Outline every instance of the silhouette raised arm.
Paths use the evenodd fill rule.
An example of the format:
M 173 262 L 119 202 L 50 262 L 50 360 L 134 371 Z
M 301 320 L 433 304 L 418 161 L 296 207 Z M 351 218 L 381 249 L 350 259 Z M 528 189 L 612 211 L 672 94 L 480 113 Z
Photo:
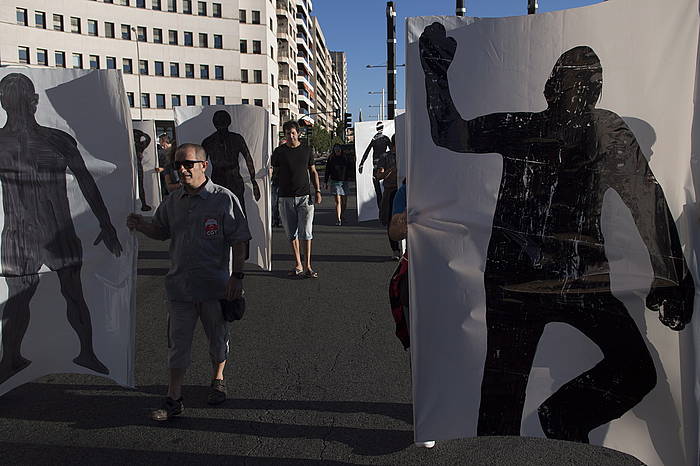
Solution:
M 241 140 L 242 144 L 241 148 L 241 152 L 244 157 L 249 174 L 252 186 L 254 197 L 257 202 L 260 198 L 260 190 L 256 178 L 254 163 L 248 147 L 244 139 L 241 135 Z

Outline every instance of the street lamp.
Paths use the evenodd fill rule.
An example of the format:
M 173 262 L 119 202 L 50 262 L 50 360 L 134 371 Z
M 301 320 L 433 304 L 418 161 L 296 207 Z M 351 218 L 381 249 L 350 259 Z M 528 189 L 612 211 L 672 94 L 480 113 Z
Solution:
M 143 104 L 141 88 L 141 80 L 140 59 L 140 55 L 138 34 L 136 28 L 132 26 L 131 29 L 135 36 L 136 42 L 137 62 L 136 66 L 138 83 L 138 98 L 139 104 L 140 120 L 143 121 Z
M 381 91 L 369 91 L 368 94 L 373 95 L 377 95 L 381 94 L 381 100 L 379 108 L 380 108 L 380 118 L 378 119 L 383 120 L 384 118 L 384 97 L 385 91 L 383 87 Z

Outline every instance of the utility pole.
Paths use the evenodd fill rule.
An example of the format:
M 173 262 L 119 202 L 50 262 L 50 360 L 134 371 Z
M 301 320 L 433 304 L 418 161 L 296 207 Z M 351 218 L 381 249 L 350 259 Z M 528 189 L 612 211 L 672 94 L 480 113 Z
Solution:
M 136 44 L 137 59 L 136 68 L 138 84 L 138 94 L 140 121 L 143 121 L 143 100 L 141 86 L 141 77 L 140 60 L 139 41 L 138 32 L 136 28 L 132 26 L 130 29 L 135 34 Z
M 456 16 L 460 16 L 461 17 L 466 15 L 466 11 L 465 2 L 464 0 L 456 0 Z
M 538 0 L 528 0 L 528 14 L 536 14 L 538 6 L 537 1 Z
M 396 95 L 396 75 L 397 71 L 396 62 L 396 14 L 393 1 L 388 1 L 386 9 L 387 23 L 387 85 L 388 97 L 387 101 L 388 113 L 388 119 L 393 120 L 395 116 L 395 111 L 397 102 Z

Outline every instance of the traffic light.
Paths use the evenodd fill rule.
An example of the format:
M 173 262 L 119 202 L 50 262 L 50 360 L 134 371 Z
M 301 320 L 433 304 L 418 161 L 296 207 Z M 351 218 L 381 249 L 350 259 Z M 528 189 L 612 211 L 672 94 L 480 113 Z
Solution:
M 306 129 L 306 133 L 307 143 L 310 141 L 313 133 L 313 128 L 312 126 L 308 126 Z
M 350 113 L 344 113 L 344 129 L 347 129 L 351 128 L 352 124 L 352 114 Z
M 339 109 L 335 109 L 334 112 L 334 118 L 336 121 L 340 119 L 340 111 Z

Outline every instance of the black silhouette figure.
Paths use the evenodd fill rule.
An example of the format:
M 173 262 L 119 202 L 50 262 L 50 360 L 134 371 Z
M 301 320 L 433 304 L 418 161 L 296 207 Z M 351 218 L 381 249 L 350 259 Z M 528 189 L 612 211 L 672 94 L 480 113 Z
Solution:
M 82 247 L 73 225 L 67 194 L 66 169 L 70 169 L 91 209 L 101 225 L 101 232 L 93 244 L 101 242 L 116 256 L 120 256 L 122 248 L 100 193 L 79 152 L 76 141 L 65 132 L 39 125 L 35 118 L 38 100 L 33 83 L 27 76 L 11 72 L 0 81 L 0 104 L 7 112 L 7 123 L 0 130 L 0 184 L 2 188 L 4 219 L 1 250 L 2 276 L 6 279 L 9 297 L 4 306 L 2 317 L 2 358 L 0 362 L 0 384 L 32 363 L 21 355 L 21 344 L 30 320 L 29 305 L 40 280 L 39 270 L 43 264 L 58 274 L 61 292 L 67 303 L 67 318 L 80 340 L 80 353 L 73 361 L 79 365 L 106 375 L 110 371 L 99 361 L 93 349 L 90 313 L 83 295 L 80 275 L 82 264 Z
M 144 179 L 143 158 L 145 149 L 151 144 L 151 137 L 142 131 L 137 129 L 133 129 L 134 144 L 137 157 L 137 176 L 139 195 L 141 202 L 141 211 L 148 211 L 153 210 L 151 206 L 147 205 L 144 186 Z
M 381 121 L 376 124 L 377 133 L 373 137 L 363 154 L 357 171 L 361 174 L 363 170 L 363 166 L 369 154 L 370 150 L 372 150 L 373 171 L 373 183 L 376 195 L 377 206 L 381 209 L 382 197 L 382 193 L 380 181 L 377 177 L 377 171 L 385 164 L 384 160 L 390 152 L 391 144 L 390 138 L 383 134 L 383 124 Z
M 212 173 L 211 178 L 213 182 L 225 187 L 238 197 L 244 214 L 246 213 L 244 193 L 245 189 L 244 180 L 240 174 L 239 155 L 243 155 L 250 177 L 254 197 L 257 202 L 260 198 L 260 190 L 255 175 L 255 170 L 252 157 L 244 138 L 239 134 L 228 130 L 231 123 L 231 116 L 225 110 L 219 110 L 214 113 L 212 121 L 217 131 L 204 139 L 202 145 L 212 163 Z
M 526 387 L 537 345 L 547 323 L 564 322 L 578 329 L 599 346 L 605 358 L 591 369 L 567 383 L 541 405 L 538 412 L 543 431 L 550 438 L 587 442 L 589 431 L 621 416 L 638 403 L 656 384 L 656 370 L 641 334 L 621 302 L 613 297 L 601 226 L 601 211 L 605 191 L 613 188 L 629 207 L 650 255 L 655 277 L 646 300 L 647 307 L 658 312 L 662 324 L 679 331 L 692 319 L 694 283 L 685 262 L 677 231 L 662 190 L 651 171 L 631 130 L 617 114 L 595 107 L 602 90 L 602 65 L 592 49 L 581 45 L 561 55 L 543 89 L 548 107 L 539 113 L 495 113 L 464 121 L 451 100 L 447 71 L 453 59 L 457 44 L 437 22 L 425 29 L 419 43 L 425 79 L 432 138 L 437 145 L 462 153 L 500 153 L 503 158 L 502 177 L 487 256 L 485 275 L 487 338 L 487 353 L 482 383 L 477 435 L 519 435 Z

